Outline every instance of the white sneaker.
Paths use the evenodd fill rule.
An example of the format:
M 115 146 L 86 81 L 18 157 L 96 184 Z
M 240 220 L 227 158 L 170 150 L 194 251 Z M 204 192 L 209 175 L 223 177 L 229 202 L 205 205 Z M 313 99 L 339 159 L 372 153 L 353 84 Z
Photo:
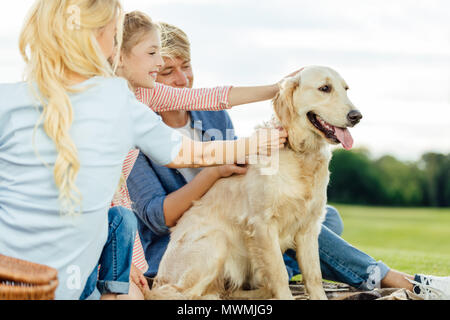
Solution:
M 417 295 L 425 300 L 450 300 L 450 277 L 440 277 L 425 275 L 416 275 L 420 280 L 420 282 L 415 281 L 407 279 L 414 287 L 413 292 Z

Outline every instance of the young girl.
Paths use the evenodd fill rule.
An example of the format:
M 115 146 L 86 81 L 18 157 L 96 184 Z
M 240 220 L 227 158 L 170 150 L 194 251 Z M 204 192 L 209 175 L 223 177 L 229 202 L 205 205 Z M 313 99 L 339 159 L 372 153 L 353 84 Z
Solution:
M 137 147 L 158 164 L 173 168 L 216 165 L 218 160 L 209 153 L 212 149 L 237 148 L 238 143 L 227 144 L 222 142 L 200 143 L 194 142 L 168 127 L 130 92 L 127 81 L 114 77 L 114 71 L 107 60 L 113 56 L 116 42 L 121 43 L 115 36 L 122 29 L 122 9 L 119 0 L 37 0 L 30 12 L 20 36 L 20 49 L 27 65 L 27 82 L 0 85 L 1 104 L 0 112 L 0 250 L 3 254 L 56 268 L 59 272 L 59 285 L 56 292 L 56 299 L 79 299 L 89 277 L 97 265 L 108 236 L 108 210 L 120 177 L 123 162 L 130 149 Z M 277 85 L 263 87 L 237 88 L 231 92 L 228 101 L 229 106 L 272 98 L 277 92 Z M 284 143 L 285 137 L 273 135 L 273 139 L 259 141 L 258 153 L 264 149 L 277 148 Z M 132 86 L 141 85 L 140 78 L 132 82 Z M 196 101 L 190 105 L 194 109 L 202 104 Z M 154 78 L 154 73 L 146 73 L 150 78 Z M 249 147 L 245 155 L 252 154 Z M 214 107 L 225 107 L 224 103 Z M 234 160 L 239 161 L 234 153 Z

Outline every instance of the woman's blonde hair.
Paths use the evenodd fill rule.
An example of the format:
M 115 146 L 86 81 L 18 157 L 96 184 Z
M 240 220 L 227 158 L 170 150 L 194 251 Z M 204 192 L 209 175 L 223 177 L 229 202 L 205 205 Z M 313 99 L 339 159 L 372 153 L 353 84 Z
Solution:
M 141 42 L 145 36 L 151 32 L 156 30 L 158 32 L 160 31 L 158 24 L 154 23 L 150 17 L 146 14 L 142 12 L 138 11 L 134 11 L 126 14 L 124 18 L 123 34 L 122 41 L 122 53 L 129 54 L 135 46 Z
M 119 0 L 37 0 L 31 9 L 21 32 L 19 43 L 21 53 L 27 65 L 25 77 L 33 89 L 35 84 L 38 90 L 35 94 L 43 107 L 43 111 L 37 127 L 42 123 L 45 131 L 55 144 L 58 155 L 53 170 L 55 183 L 58 189 L 62 213 L 74 215 L 78 205 L 81 213 L 81 195 L 75 183 L 80 167 L 77 149 L 69 133 L 73 120 L 73 108 L 68 94 L 82 91 L 73 88 L 69 80 L 73 75 L 78 75 L 84 78 L 90 78 L 94 76 L 101 76 L 110 77 L 114 76 L 114 69 L 103 54 L 96 37 L 103 28 L 118 18 L 118 36 L 115 44 L 120 47 L 121 42 L 122 18 L 122 8 Z
M 187 61 L 191 61 L 191 45 L 188 37 L 184 31 L 177 27 L 173 25 L 163 22 L 158 22 L 161 30 L 161 53 L 163 57 L 172 59 L 179 58 Z

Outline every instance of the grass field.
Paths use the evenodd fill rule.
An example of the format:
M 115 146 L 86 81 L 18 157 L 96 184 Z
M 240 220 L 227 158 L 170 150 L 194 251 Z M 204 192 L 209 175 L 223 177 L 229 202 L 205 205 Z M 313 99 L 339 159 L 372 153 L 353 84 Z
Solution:
M 343 238 L 354 246 L 372 256 L 377 260 L 381 260 L 391 268 L 411 274 L 420 273 L 446 276 L 450 276 L 450 209 L 408 208 L 393 208 L 350 206 L 335 204 L 342 216 L 344 223 L 344 231 Z

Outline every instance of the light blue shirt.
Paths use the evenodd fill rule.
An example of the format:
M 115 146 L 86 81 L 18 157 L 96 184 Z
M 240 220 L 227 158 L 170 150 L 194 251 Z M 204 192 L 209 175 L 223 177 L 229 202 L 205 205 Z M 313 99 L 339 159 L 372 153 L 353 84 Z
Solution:
M 50 266 L 58 270 L 59 284 L 56 293 L 56 299 L 79 299 L 88 278 L 96 266 L 107 238 L 108 224 L 108 212 L 112 198 L 118 186 L 124 161 L 130 149 L 137 147 L 150 158 L 161 165 L 168 165 L 177 156 L 181 148 L 182 135 L 165 125 L 160 117 L 143 104 L 137 101 L 124 79 L 95 77 L 76 87 L 90 87 L 80 93 L 70 94 L 74 115 L 74 119 L 70 134 L 77 148 L 81 166 L 76 184 L 82 195 L 82 215 L 73 218 L 61 215 L 58 198 L 59 193 L 54 182 L 53 168 L 57 155 L 55 146 L 45 133 L 42 124 L 34 131 L 42 109 L 26 83 L 0 84 L 0 254 Z

